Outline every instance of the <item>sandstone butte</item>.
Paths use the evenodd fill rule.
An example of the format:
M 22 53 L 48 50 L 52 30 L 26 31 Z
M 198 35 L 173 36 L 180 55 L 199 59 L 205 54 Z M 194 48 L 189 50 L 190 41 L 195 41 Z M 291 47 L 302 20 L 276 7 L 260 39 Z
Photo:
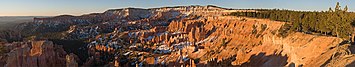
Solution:
M 7 43 L 5 42 L 0 44 L 6 46 L 9 52 L 0 57 L 0 62 L 1 66 L 10 67 L 21 67 L 26 66 L 40 67 L 85 66 L 101 65 L 106 66 L 180 66 L 198 67 L 213 66 L 260 67 L 302 66 L 309 67 L 330 66 L 334 67 L 353 66 L 355 61 L 354 48 L 351 44 L 341 44 L 344 40 L 340 38 L 328 36 L 323 36 L 307 34 L 299 32 L 293 32 L 285 37 L 278 36 L 278 30 L 287 22 L 282 22 L 265 19 L 250 18 L 246 17 L 224 16 L 232 12 L 239 11 L 256 11 L 254 10 L 233 10 L 212 6 L 180 6 L 178 7 L 169 7 L 145 9 L 131 8 L 111 10 L 105 12 L 101 14 L 94 14 L 79 16 L 61 16 L 49 18 L 36 18 L 32 24 L 40 24 L 54 25 L 67 24 L 67 29 L 62 33 L 66 39 L 84 39 L 90 43 L 86 45 L 87 50 L 89 57 L 84 60 L 77 59 L 82 55 L 65 52 L 62 46 L 57 45 L 50 41 L 46 40 L 19 42 Z M 88 26 L 78 25 L 87 23 L 75 23 L 80 20 L 92 19 L 97 18 L 107 22 L 90 22 Z M 17 29 L 24 29 L 31 26 L 31 24 L 24 24 Z M 36 29 L 31 29 L 42 31 L 47 28 L 36 27 Z M 103 30 L 111 30 L 106 33 L 102 33 Z M 68 18 L 76 20 L 76 22 L 68 20 Z M 39 31 L 30 31 L 34 33 Z M 77 63 L 82 62 L 82 64 Z

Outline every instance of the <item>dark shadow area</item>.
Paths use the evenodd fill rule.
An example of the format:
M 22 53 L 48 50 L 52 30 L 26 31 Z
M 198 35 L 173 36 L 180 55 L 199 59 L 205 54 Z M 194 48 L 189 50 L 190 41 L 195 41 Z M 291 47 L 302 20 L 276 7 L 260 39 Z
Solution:
M 232 65 L 231 63 L 236 60 L 236 55 L 234 55 L 228 58 L 222 59 L 222 61 L 217 61 L 217 58 L 212 59 L 208 61 L 207 60 L 207 64 L 196 64 L 195 62 L 196 67 L 259 67 L 263 66 L 268 67 L 281 67 L 286 66 L 288 58 L 287 56 L 275 55 L 277 54 L 271 55 L 267 55 L 266 57 L 265 53 L 260 53 L 256 55 L 252 55 L 249 60 L 251 61 L 249 62 L 244 63 L 241 65 Z M 142 65 L 145 66 L 150 66 L 157 67 L 155 66 L 161 67 L 181 66 L 189 66 L 193 65 L 192 62 L 192 61 L 196 62 L 196 60 L 190 59 L 184 62 L 185 63 L 173 62 L 165 64 L 155 64 Z M 291 64 L 291 67 L 293 66 L 297 66 L 295 64 Z M 198 60 L 197 62 L 199 62 Z
M 329 58 L 326 62 L 321 65 L 321 67 L 325 67 L 329 62 L 330 64 L 330 61 L 334 58 L 330 57 L 332 58 Z
M 355 67 L 355 61 L 354 61 L 349 64 L 344 67 Z
M 270 67 L 282 67 L 286 65 L 287 63 L 288 58 L 287 56 L 275 55 L 270 55 L 266 56 L 265 53 L 260 53 L 256 55 L 252 55 L 249 60 L 251 62 L 244 63 L 240 66 L 243 67 L 259 67 L 263 66 Z
M 349 49 L 351 54 L 355 54 L 355 45 L 351 44 L 353 45 L 350 45 L 348 49 Z
M 64 50 L 68 53 L 68 54 L 73 53 L 78 56 L 81 61 L 87 61 L 85 60 L 89 57 L 88 54 L 87 49 L 85 48 L 87 43 L 84 42 L 79 40 L 64 40 L 54 39 L 50 39 L 50 42 L 51 40 L 54 44 L 58 45 L 62 45 Z M 81 64 L 82 66 L 83 62 L 78 62 L 80 66 Z
M 212 30 L 208 31 L 206 35 L 206 37 L 209 37 L 212 33 L 216 31 L 217 28 L 213 27 Z
M 17 31 L 13 30 L 0 30 L 0 39 L 3 39 L 10 43 L 13 42 L 15 42 L 22 41 L 22 37 L 24 36 L 20 35 L 22 34 Z
M 289 63 L 291 64 L 287 67 L 295 67 L 297 66 L 293 63 Z
M 346 44 L 351 44 L 351 41 L 347 40 L 343 40 L 343 41 L 339 43 L 339 46 Z

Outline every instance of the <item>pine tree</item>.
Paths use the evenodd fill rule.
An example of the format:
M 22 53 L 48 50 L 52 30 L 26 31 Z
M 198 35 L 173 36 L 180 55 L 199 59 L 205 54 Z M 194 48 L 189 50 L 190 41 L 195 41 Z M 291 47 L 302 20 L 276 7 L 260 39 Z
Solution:
M 349 11 L 348 10 L 347 4 L 344 9 L 345 12 Z
M 340 7 L 341 7 L 339 4 L 339 2 L 336 3 L 335 12 L 340 11 Z
M 332 8 L 330 7 L 328 11 L 329 12 L 333 12 Z
M 347 5 L 343 9 L 339 8 L 341 7 L 338 1 L 335 7 L 336 8 L 329 8 L 329 10 L 320 12 L 314 11 L 315 12 L 309 11 L 299 11 L 285 10 L 273 9 L 267 10 L 263 10 L 263 12 L 242 12 L 232 13 L 233 15 L 238 14 L 235 16 L 242 16 L 260 18 L 266 18 L 277 21 L 283 21 L 288 23 L 286 24 L 292 24 L 288 27 L 284 25 L 285 29 L 282 30 L 288 31 L 287 30 L 303 32 L 322 33 L 322 34 L 335 36 L 347 39 L 352 33 L 355 30 L 352 30 L 355 25 L 355 13 L 351 12 L 346 12 L 349 10 Z M 355 34 L 353 34 L 353 37 L 355 37 Z

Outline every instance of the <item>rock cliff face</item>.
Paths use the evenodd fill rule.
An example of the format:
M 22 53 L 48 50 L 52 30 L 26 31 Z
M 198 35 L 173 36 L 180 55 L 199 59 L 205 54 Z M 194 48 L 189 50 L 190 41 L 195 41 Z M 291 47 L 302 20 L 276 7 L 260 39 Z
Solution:
M 77 64 L 75 59 L 73 63 L 73 60 L 75 55 L 72 54 L 68 55 L 66 53 L 62 48 L 61 46 L 55 45 L 52 42 L 48 41 L 33 41 L 29 42 L 21 42 L 9 43 L 5 44 L 9 51 L 5 57 L 6 58 L 7 58 L 4 66 L 7 67 L 50 67 L 60 67 L 68 65 L 71 66 L 76 66 L 72 64 L 76 64 L 77 67 Z M 67 59 L 66 57 L 67 55 Z
M 196 17 L 190 16 L 189 18 L 185 18 L 177 21 L 173 21 L 166 27 L 155 27 L 149 30 L 138 30 L 119 33 L 115 32 L 100 36 L 94 39 L 93 43 L 89 44 L 91 46 L 96 46 L 93 50 L 94 52 L 98 51 L 102 51 L 110 53 L 114 52 L 116 57 L 133 56 L 139 58 L 124 58 L 119 60 L 125 61 L 129 61 L 128 63 L 140 65 L 157 65 L 178 66 L 182 65 L 187 66 L 210 66 L 223 65 L 228 66 L 232 65 L 239 66 L 315 66 L 334 65 L 329 62 L 329 60 L 341 60 L 341 57 L 347 56 L 351 56 L 349 49 L 349 44 L 345 45 L 342 45 L 343 40 L 339 38 L 323 36 L 312 35 L 296 32 L 292 33 L 286 37 L 278 37 L 278 31 L 285 22 L 281 22 L 262 19 L 244 18 L 240 17 L 220 16 L 208 16 L 196 18 Z M 131 44 L 128 51 L 125 51 L 128 46 L 126 45 Z M 139 59 L 140 63 L 134 62 L 135 59 Z M 347 61 L 344 65 L 352 63 Z M 112 49 L 118 49 L 118 51 L 112 51 Z M 106 46 L 105 43 L 109 43 Z M 121 34 L 123 35 L 116 35 Z M 340 57 L 336 58 L 333 57 Z
M 81 54 L 87 52 L 76 52 L 77 56 L 74 54 L 67 54 L 67 52 L 73 51 L 73 48 L 64 51 L 61 47 L 48 41 L 34 41 L 26 42 L 4 43 L 10 51 L 5 57 L 0 57 L 0 59 L 8 59 L 5 61 L 0 61 L 6 66 L 80 66 L 78 65 L 87 66 L 202 66 L 200 67 L 209 66 L 340 66 L 353 65 L 355 59 L 353 46 L 346 42 L 348 41 L 337 37 L 314 35 L 297 32 L 293 32 L 284 38 L 279 36 L 279 31 L 286 22 L 272 21 L 273 20 L 230 16 L 223 16 L 233 12 L 237 12 L 241 11 L 248 12 L 257 10 L 238 10 L 222 8 L 214 6 L 178 6 L 176 7 L 167 7 L 146 9 L 134 8 L 114 9 L 99 13 L 77 16 L 64 15 L 55 17 L 45 18 L 35 18 L 33 22 L 19 25 L 17 28 L 21 30 L 21 33 L 27 33 L 32 35 L 23 35 L 26 36 L 33 36 L 34 39 L 67 40 L 71 40 L 87 42 L 84 47 L 76 45 L 78 50 L 87 50 L 88 54 Z M 77 63 L 82 61 L 80 59 L 84 61 L 82 65 Z M 89 55 L 89 57 L 85 57 L 82 55 Z M 59 60 L 57 61 L 48 61 L 50 60 Z M 77 44 L 83 45 L 81 42 Z M 63 45 L 64 43 L 57 43 Z
M 35 33 L 39 33 L 58 32 L 67 30 L 73 25 L 88 25 L 99 24 L 103 22 L 107 22 L 132 23 L 137 24 L 141 23 L 146 24 L 145 22 L 160 21 L 162 22 L 153 24 L 167 24 L 166 21 L 170 21 L 179 17 L 181 17 L 189 15 L 200 15 L 209 16 L 213 15 L 215 16 L 228 14 L 232 12 L 239 11 L 256 11 L 254 10 L 230 10 L 213 6 L 179 6 L 177 7 L 153 8 L 149 9 L 134 8 L 114 9 L 109 10 L 104 12 L 105 13 L 96 13 L 79 16 L 63 15 L 54 17 L 44 18 L 34 18 L 33 22 L 27 23 L 23 23 L 17 26 L 17 30 L 21 30 L 21 33 L 31 34 Z M 113 29 L 109 28 L 107 28 L 111 30 Z

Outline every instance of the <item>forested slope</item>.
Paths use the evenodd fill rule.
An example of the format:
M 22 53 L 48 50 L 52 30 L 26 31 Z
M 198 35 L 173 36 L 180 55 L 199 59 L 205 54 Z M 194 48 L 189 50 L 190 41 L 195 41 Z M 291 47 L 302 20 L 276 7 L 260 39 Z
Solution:
M 230 15 L 237 16 L 241 16 L 259 18 L 264 18 L 279 21 L 287 22 L 289 23 L 283 26 L 284 30 L 279 30 L 283 33 L 287 33 L 289 31 L 287 30 L 309 33 L 317 33 L 325 35 L 329 35 L 348 39 L 351 33 L 352 35 L 355 17 L 355 13 L 353 12 L 348 12 L 348 8 L 346 5 L 342 10 L 341 7 L 338 2 L 334 10 L 330 7 L 328 11 L 320 11 L 322 12 L 316 11 L 296 11 L 290 10 L 270 9 L 256 9 L 260 11 L 256 12 L 235 12 L 230 14 Z

